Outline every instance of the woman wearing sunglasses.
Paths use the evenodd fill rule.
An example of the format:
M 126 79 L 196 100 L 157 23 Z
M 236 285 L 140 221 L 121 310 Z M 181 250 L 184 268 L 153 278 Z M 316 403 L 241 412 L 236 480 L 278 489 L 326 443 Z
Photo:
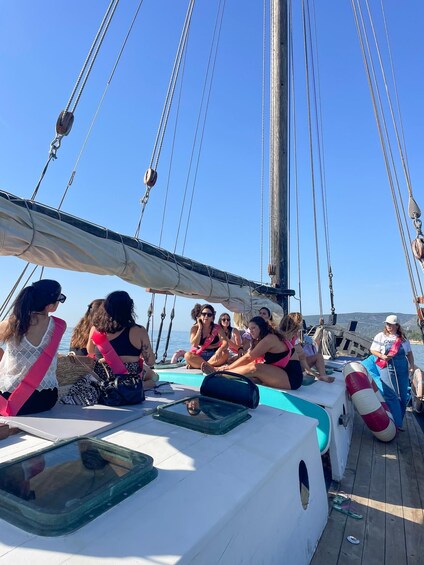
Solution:
M 36 413 L 48 410 L 56 404 L 58 396 L 58 384 L 56 376 L 57 353 L 61 338 L 66 328 L 65 322 L 50 315 L 55 312 L 60 303 L 64 303 L 67 297 L 61 293 L 61 287 L 57 281 L 44 279 L 36 282 L 22 290 L 15 300 L 11 317 L 0 323 L 0 342 L 7 344 L 0 366 L 0 412 L 4 415 L 20 415 Z
M 226 338 L 228 343 L 228 350 L 229 356 L 228 360 L 231 362 L 235 360 L 243 351 L 242 341 L 240 333 L 238 329 L 231 326 L 231 318 L 227 313 L 223 313 L 219 318 L 218 323 L 221 327 Z
M 229 356 L 227 347 L 228 343 L 223 331 L 220 325 L 214 323 L 216 313 L 213 307 L 209 304 L 196 304 L 191 313 L 192 318 L 195 322 L 190 331 L 190 338 L 191 350 L 185 354 L 186 363 L 188 368 L 199 369 L 204 361 L 207 361 L 211 366 L 216 367 L 220 366 L 227 362 Z

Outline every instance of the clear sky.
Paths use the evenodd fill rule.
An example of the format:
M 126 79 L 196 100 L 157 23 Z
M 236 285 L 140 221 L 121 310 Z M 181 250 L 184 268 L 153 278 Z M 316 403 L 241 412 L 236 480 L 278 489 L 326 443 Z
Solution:
M 379 143 L 350 0 L 320 0 L 315 7 L 319 53 L 319 68 L 333 282 L 337 312 L 413 312 L 412 297 Z M 191 214 L 184 254 L 204 263 L 255 280 L 261 280 L 260 240 L 262 39 L 262 3 L 255 0 L 227 0 Z M 149 163 L 188 0 L 144 0 L 138 19 L 82 157 L 77 174 L 62 210 L 130 236 L 134 235 L 140 212 L 144 172 Z M 24 198 L 30 198 L 47 158 L 57 116 L 65 106 L 109 1 L 65 0 L 1 0 L 0 11 L 0 188 Z M 151 194 L 139 238 L 173 251 L 206 66 L 218 0 L 197 0 L 186 61 L 164 229 L 162 222 L 175 117 L 173 111 L 158 169 L 159 180 Z M 424 19 L 424 3 L 416 0 L 384 0 L 397 79 L 414 194 L 422 209 L 424 112 L 422 23 Z M 139 0 L 121 2 L 76 112 L 75 123 L 41 185 L 37 200 L 56 208 L 63 193 L 123 39 Z M 150 294 L 115 278 L 47 269 L 44 276 L 58 279 L 69 299 L 59 311 L 72 327 L 80 317 L 89 301 L 118 289 L 127 289 L 136 301 L 140 323 L 145 323 Z M 303 314 L 319 313 L 312 215 L 307 134 L 298 132 L 299 184 L 302 192 L 300 232 Z M 299 129 L 306 127 L 301 45 L 300 12 L 295 15 L 297 112 Z M 13 285 L 25 262 L 0 256 L 1 302 Z M 177 299 L 175 329 L 188 328 L 193 301 Z M 292 222 L 291 287 L 298 291 L 295 226 Z M 324 311 L 329 312 L 325 249 L 320 246 Z M 262 280 L 267 283 L 268 244 L 264 242 Z M 156 306 L 158 316 L 164 303 L 159 297 Z M 175 250 L 182 252 L 182 235 Z M 298 302 L 292 301 L 291 310 L 299 310 Z M 183 213 L 183 231 L 188 211 Z M 192 188 L 193 168 L 188 186 Z M 377 9 L 381 2 L 370 2 Z

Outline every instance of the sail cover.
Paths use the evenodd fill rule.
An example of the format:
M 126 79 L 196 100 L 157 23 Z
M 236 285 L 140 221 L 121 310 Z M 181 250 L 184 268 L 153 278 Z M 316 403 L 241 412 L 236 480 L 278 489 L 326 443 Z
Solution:
M 222 304 L 230 311 L 245 314 L 258 311 L 261 307 L 266 306 L 278 315 L 283 313 L 281 307 L 269 297 L 277 295 L 277 290 L 207 266 L 131 237 L 122 235 L 49 207 L 0 191 L 0 256 L 16 256 L 33 264 L 101 275 L 114 275 L 130 283 L 143 287 L 166 291 L 176 295 Z M 277 289 L 279 294 L 293 295 L 294 291 Z

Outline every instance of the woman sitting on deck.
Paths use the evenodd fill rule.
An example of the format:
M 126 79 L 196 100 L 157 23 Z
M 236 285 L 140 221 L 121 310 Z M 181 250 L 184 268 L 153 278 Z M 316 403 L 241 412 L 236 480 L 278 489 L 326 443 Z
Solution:
M 217 367 L 223 365 L 228 359 L 227 340 L 220 325 L 214 323 L 216 313 L 213 307 L 209 304 L 201 305 L 197 303 L 190 313 L 195 322 L 191 328 L 190 335 L 191 350 L 185 354 L 187 368 L 199 369 L 204 361 L 208 361 L 210 366 Z
M 240 333 L 238 329 L 231 326 L 231 319 L 228 313 L 223 313 L 219 318 L 218 323 L 221 327 L 224 334 L 227 340 L 228 344 L 229 362 L 234 361 L 243 351 L 242 341 Z
M 248 326 L 252 337 L 252 345 L 248 352 L 233 363 L 225 367 L 226 370 L 246 376 L 259 383 L 275 388 L 287 390 L 296 390 L 301 386 L 303 377 L 298 356 L 290 340 L 297 334 L 299 327 L 290 316 L 285 316 L 280 323 L 278 333 L 259 315 L 251 319 Z M 211 373 L 214 369 L 205 362 L 202 366 L 203 373 Z
M 95 344 L 92 338 L 93 334 L 96 330 L 101 333 L 105 333 L 108 340 L 130 374 L 143 376 L 144 381 L 157 380 L 157 376 L 148 365 L 153 365 L 155 360 L 149 337 L 145 328 L 135 323 L 134 302 L 126 291 L 116 291 L 109 294 L 95 315 L 87 344 L 88 355 L 95 356 Z M 113 380 L 115 376 L 111 368 L 102 358 L 94 365 L 94 371 L 102 380 Z M 148 364 L 143 366 L 143 361 Z
M 22 290 L 15 300 L 11 317 L 0 323 L 0 341 L 7 345 L 0 364 L 0 412 L 4 415 L 22 415 L 42 412 L 50 409 L 56 404 L 58 397 L 58 384 L 56 375 L 57 353 L 61 338 L 66 328 L 64 320 L 50 316 L 66 298 L 61 292 L 61 287 L 57 281 L 44 279 L 36 282 Z
M 305 334 L 302 330 L 303 322 L 303 318 L 301 312 L 293 312 L 288 315 L 300 326 L 298 334 L 293 342 L 298 353 L 302 368 L 305 373 L 319 380 L 329 383 L 334 382 L 335 378 L 326 374 L 325 363 L 324 357 L 319 351 L 311 337 Z M 318 374 L 312 370 L 315 366 Z

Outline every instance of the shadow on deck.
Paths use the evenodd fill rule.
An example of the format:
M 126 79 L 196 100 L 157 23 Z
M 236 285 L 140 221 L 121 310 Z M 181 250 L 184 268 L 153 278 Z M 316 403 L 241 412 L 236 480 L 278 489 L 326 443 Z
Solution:
M 424 436 L 416 417 L 412 412 L 408 411 L 404 421 L 405 431 L 399 433 L 397 438 L 388 444 L 378 441 L 364 425 L 362 420 L 356 413 L 354 430 L 348 462 L 343 480 L 339 483 L 333 483 L 330 492 L 330 512 L 328 522 L 311 563 L 313 565 L 326 565 L 354 563 L 368 565 L 379 564 L 407 565 L 424 564 Z M 335 510 L 331 506 L 331 495 L 343 492 L 352 498 L 356 510 L 363 515 L 363 519 L 355 519 Z M 347 536 L 354 536 L 361 542 L 357 545 L 353 545 L 347 541 Z

